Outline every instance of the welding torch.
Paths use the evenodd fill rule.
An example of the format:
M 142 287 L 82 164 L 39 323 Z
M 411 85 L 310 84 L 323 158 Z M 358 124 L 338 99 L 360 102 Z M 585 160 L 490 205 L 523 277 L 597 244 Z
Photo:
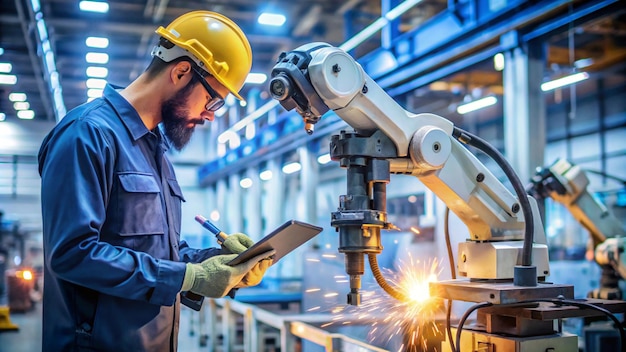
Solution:
M 215 235 L 217 240 L 220 245 L 227 239 L 228 235 L 224 232 L 219 229 L 212 223 L 207 219 L 204 217 L 200 215 L 196 215 L 195 220 L 199 223 L 206 229 L 210 232 Z

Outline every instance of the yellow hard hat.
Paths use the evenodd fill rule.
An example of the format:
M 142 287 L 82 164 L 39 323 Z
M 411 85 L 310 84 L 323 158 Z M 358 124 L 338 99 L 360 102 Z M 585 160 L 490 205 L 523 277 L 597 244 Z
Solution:
M 252 61 L 252 54 L 250 45 L 247 38 L 241 29 L 230 19 L 220 14 L 208 11 L 194 11 L 182 15 L 169 24 L 167 28 L 159 27 L 155 32 L 175 45 L 169 49 L 159 44 L 153 51 L 152 55 L 157 56 L 167 62 L 182 56 L 187 56 L 194 60 L 198 66 L 211 74 L 235 96 L 240 100 L 244 100 L 238 93 L 251 69 Z

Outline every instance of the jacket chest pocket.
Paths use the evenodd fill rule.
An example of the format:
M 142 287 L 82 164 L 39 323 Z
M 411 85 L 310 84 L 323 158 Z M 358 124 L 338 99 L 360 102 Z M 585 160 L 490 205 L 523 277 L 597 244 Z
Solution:
M 118 176 L 120 184 L 118 195 L 116 218 L 119 225 L 119 234 L 122 236 L 143 235 L 164 234 L 164 213 L 160 188 L 156 180 L 153 175 L 146 173 L 120 173 Z
M 174 227 L 177 237 L 179 240 L 181 228 L 182 214 L 182 202 L 186 202 L 179 184 L 176 179 L 168 178 L 167 181 L 170 189 L 171 201 L 170 210 L 172 215 L 172 219 L 174 224 L 169 225 Z

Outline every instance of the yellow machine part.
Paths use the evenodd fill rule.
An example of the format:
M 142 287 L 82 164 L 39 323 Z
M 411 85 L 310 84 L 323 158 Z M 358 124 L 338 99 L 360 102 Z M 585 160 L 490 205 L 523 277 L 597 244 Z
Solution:
M 0 306 L 0 331 L 13 330 L 18 330 L 19 326 L 15 324 L 12 323 L 10 319 L 10 310 L 8 306 Z

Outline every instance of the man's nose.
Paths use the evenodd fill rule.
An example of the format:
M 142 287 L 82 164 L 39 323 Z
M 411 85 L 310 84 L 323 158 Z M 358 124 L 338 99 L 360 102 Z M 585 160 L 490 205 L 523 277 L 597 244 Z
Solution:
M 210 112 L 205 110 L 206 111 L 202 112 L 201 116 L 204 123 L 204 120 L 211 122 L 213 121 L 215 117 L 215 113 L 214 112 Z

